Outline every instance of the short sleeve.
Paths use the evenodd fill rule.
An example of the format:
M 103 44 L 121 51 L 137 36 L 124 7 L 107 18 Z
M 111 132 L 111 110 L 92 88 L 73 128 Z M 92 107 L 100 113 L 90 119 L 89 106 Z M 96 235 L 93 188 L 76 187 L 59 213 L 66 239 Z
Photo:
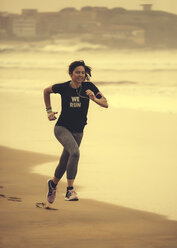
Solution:
M 91 82 L 89 82 L 89 89 L 94 92 L 95 95 L 97 95 L 99 91 L 99 89 Z
M 57 83 L 59 84 L 55 84 L 52 86 L 52 90 L 54 93 L 58 93 L 61 94 L 63 92 L 64 88 L 64 83 Z

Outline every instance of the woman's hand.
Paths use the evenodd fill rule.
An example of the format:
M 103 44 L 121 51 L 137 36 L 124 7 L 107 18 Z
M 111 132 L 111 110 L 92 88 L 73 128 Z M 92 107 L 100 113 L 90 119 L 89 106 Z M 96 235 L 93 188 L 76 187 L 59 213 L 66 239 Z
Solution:
M 94 93 L 94 92 L 89 89 L 87 91 L 86 89 L 86 94 L 91 100 L 95 101 L 96 97 Z
M 59 112 L 52 112 L 54 111 L 48 113 L 47 112 L 49 121 L 51 121 L 57 119 L 55 115 L 56 114 Z
M 108 104 L 106 98 L 101 94 L 103 93 L 99 92 L 99 95 L 101 95 L 101 98 L 97 98 L 94 93 L 93 91 L 92 93 L 92 91 L 88 89 L 87 91 L 86 89 L 86 94 L 87 94 L 89 98 L 99 105 L 105 108 L 108 108 Z

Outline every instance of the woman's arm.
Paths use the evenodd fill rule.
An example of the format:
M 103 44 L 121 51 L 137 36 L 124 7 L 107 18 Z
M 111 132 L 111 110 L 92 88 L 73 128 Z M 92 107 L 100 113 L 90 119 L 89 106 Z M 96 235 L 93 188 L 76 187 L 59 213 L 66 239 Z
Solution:
M 48 119 L 51 121 L 56 119 L 55 114 L 57 114 L 57 112 L 53 112 L 52 110 L 50 98 L 50 94 L 53 93 L 52 86 L 48 86 L 50 87 L 45 88 L 43 92 L 44 96 L 44 100 L 46 108 L 47 113 L 48 115 Z
M 105 108 L 109 108 L 108 107 L 107 99 L 99 92 L 99 95 L 101 95 L 101 98 L 97 98 L 94 93 L 94 92 L 88 89 L 87 91 L 86 89 L 86 93 L 89 97 L 89 98 L 99 105 Z

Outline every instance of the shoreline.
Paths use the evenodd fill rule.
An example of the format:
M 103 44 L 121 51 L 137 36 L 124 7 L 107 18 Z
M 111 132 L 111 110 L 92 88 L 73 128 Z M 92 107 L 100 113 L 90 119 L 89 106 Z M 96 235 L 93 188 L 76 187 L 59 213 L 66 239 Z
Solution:
M 134 209 L 144 209 L 152 212 L 159 213 L 172 218 L 177 216 L 176 205 L 176 189 L 177 183 L 175 178 L 177 157 L 176 153 L 177 139 L 177 115 L 168 113 L 147 112 L 136 110 L 109 108 L 108 110 L 102 109 L 99 106 L 91 104 L 88 117 L 88 124 L 84 132 L 84 137 L 80 148 L 81 152 L 78 174 L 75 183 L 82 189 L 80 193 L 83 198 L 90 198 L 110 203 L 116 203 L 116 205 L 127 206 Z M 7 116 L 1 120 L 1 145 L 14 148 L 47 154 L 54 155 L 56 159 L 53 164 L 57 163 L 62 151 L 62 147 L 55 138 L 53 132 L 54 122 L 49 122 L 47 119 L 42 99 L 42 95 L 20 94 L 9 93 L 1 93 L 1 101 L 0 108 L 2 112 L 2 116 Z M 58 110 L 58 97 L 53 96 L 52 101 L 53 109 Z M 51 173 L 53 176 L 53 168 Z M 104 187 L 104 195 L 102 193 Z
M 65 202 L 63 194 L 65 190 L 66 185 L 62 182 L 58 188 L 56 201 L 53 207 L 59 210 L 55 211 L 49 211 L 35 207 L 35 202 L 44 200 L 46 193 L 46 177 L 30 173 L 31 168 L 36 165 L 47 161 L 53 161 L 57 158 L 55 156 L 47 155 L 12 149 L 5 147 L 0 147 L 1 157 L 0 191 L 5 197 L 0 196 L 1 206 L 0 212 L 1 216 L 0 228 L 1 230 L 1 237 L 0 241 L 3 247 L 11 248 L 24 247 L 24 241 L 27 248 L 35 247 L 41 248 L 50 246 L 55 247 L 60 244 L 60 247 L 70 247 L 71 243 L 74 248 L 78 247 L 111 248 L 119 246 L 129 248 L 148 248 L 149 246 L 156 247 L 156 246 L 165 248 L 174 247 L 177 241 L 177 221 L 168 220 L 163 216 L 155 214 L 105 203 L 101 203 L 93 200 L 88 200 L 82 199 L 78 202 Z M 9 200 L 11 196 L 22 200 L 21 201 Z M 72 235 L 67 235 L 72 231 Z
M 97 190 L 99 189 L 99 193 L 95 192 L 97 191 L 93 189 L 93 187 L 89 187 L 90 185 L 89 186 L 85 184 L 78 184 L 76 183 L 75 185 L 79 194 L 79 197 L 86 200 L 96 201 L 100 203 L 113 205 L 115 206 L 119 206 L 121 202 L 119 199 L 119 196 L 116 195 L 116 190 L 115 193 L 113 188 L 111 192 L 115 194 L 115 198 L 108 197 L 109 192 L 108 191 L 104 189 L 104 194 L 101 198 L 99 194 L 103 193 L 102 192 L 101 188 L 97 186 Z M 140 208 L 137 207 L 136 204 L 129 202 L 126 206 L 126 204 L 120 205 L 124 207 L 124 208 L 128 208 L 133 209 L 139 211 L 145 211 L 145 212 L 159 215 L 164 216 L 167 220 L 177 221 L 177 217 L 176 213 L 171 214 L 170 215 L 168 211 L 166 212 L 160 209 L 153 211 L 153 202 L 152 204 L 148 206 L 146 205 Z M 47 176 L 48 178 L 52 178 L 53 176 L 53 170 L 54 172 L 56 166 L 55 165 L 57 161 L 53 161 L 55 162 L 44 163 L 44 164 L 37 165 L 31 169 L 31 173 L 33 173 L 42 176 Z M 66 180 L 64 175 L 64 178 L 61 179 L 61 183 L 65 183 L 64 181 Z M 79 181 L 79 179 L 75 181 Z M 106 199 L 105 197 L 106 194 Z

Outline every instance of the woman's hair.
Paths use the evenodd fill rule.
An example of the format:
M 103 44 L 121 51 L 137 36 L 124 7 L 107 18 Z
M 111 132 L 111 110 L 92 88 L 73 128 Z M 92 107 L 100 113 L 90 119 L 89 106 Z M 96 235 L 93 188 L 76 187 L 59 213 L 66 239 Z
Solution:
M 89 80 L 91 76 L 91 69 L 92 71 L 91 67 L 85 65 L 85 62 L 82 60 L 78 61 L 76 61 L 72 62 L 69 66 L 69 74 L 71 75 L 75 68 L 79 66 L 83 66 L 85 69 L 85 80 L 89 81 Z

